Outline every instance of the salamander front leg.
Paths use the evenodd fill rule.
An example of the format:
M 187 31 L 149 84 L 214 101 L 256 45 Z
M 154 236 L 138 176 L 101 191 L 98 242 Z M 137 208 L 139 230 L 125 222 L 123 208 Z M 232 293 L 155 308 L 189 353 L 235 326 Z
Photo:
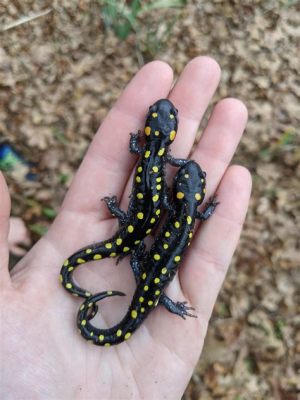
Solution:
M 196 218 L 202 221 L 206 220 L 212 215 L 216 208 L 219 203 L 219 202 L 216 201 L 216 197 L 213 197 L 209 199 L 209 200 L 206 204 L 204 209 L 203 212 L 201 212 L 197 211 L 196 216 Z
M 159 304 L 163 305 L 168 311 L 177 315 L 178 315 L 184 319 L 188 316 L 189 317 L 197 318 L 197 316 L 188 312 L 188 310 L 195 310 L 193 309 L 195 308 L 186 306 L 187 302 L 175 302 L 169 298 L 169 297 L 164 294 L 162 294 L 159 301 Z
M 141 154 L 143 151 L 143 147 L 141 147 L 139 143 L 141 135 L 141 131 L 138 131 L 138 133 L 130 133 L 131 137 L 130 136 L 129 148 L 130 152 L 134 154 Z
M 102 199 L 105 203 L 106 203 L 107 207 L 110 212 L 114 217 L 118 218 L 120 227 L 127 223 L 128 217 L 127 219 L 127 214 L 122 210 L 119 207 L 117 201 L 117 197 L 115 196 L 109 197 L 107 196 Z
M 168 153 L 166 156 L 166 161 L 171 165 L 175 167 L 181 167 L 187 164 L 190 160 L 184 159 L 175 158 Z

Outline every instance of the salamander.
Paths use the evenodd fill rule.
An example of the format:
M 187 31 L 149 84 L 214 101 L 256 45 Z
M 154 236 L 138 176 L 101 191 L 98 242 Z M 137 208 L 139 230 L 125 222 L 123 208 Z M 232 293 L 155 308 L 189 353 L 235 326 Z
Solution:
M 127 340 L 142 323 L 152 310 L 159 304 L 164 305 L 169 311 L 182 317 L 195 316 L 187 311 L 192 308 L 186 306 L 186 302 L 174 302 L 163 293 L 165 289 L 175 275 L 183 258 L 184 251 L 190 244 L 196 219 L 204 221 L 210 217 L 218 204 L 215 197 L 208 201 L 202 213 L 196 209 L 202 203 L 205 195 L 206 175 L 195 161 L 189 161 L 186 165 L 180 168 L 174 179 L 173 192 L 175 213 L 169 212 L 166 222 L 158 234 L 149 252 L 145 252 L 143 244 L 132 252 L 131 263 L 137 282 L 137 286 L 130 306 L 124 318 L 116 325 L 108 329 L 101 329 L 94 327 L 90 321 L 94 316 L 93 310 L 96 302 L 109 296 L 125 295 L 121 292 L 103 292 L 93 295 L 82 304 L 79 310 L 77 318 L 77 325 L 82 336 L 96 345 L 105 346 L 115 345 Z
M 141 133 L 131 134 L 129 149 L 131 153 L 141 155 L 136 170 L 127 214 L 118 207 L 116 196 L 107 197 L 103 199 L 112 215 L 119 219 L 119 229 L 114 236 L 106 240 L 86 246 L 69 257 L 62 266 L 60 274 L 60 281 L 65 289 L 76 296 L 87 298 L 92 294 L 76 285 L 73 279 L 73 272 L 80 265 L 90 261 L 98 260 L 109 257 L 124 256 L 130 253 L 141 241 L 145 237 L 150 234 L 159 221 L 162 208 L 172 209 L 172 207 L 168 199 L 168 190 L 165 181 L 165 163 L 180 167 L 185 164 L 188 160 L 174 158 L 169 153 L 169 146 L 175 139 L 178 125 L 177 110 L 173 104 L 167 99 L 161 99 L 150 106 L 147 116 L 144 130 L 145 144 L 140 145 Z

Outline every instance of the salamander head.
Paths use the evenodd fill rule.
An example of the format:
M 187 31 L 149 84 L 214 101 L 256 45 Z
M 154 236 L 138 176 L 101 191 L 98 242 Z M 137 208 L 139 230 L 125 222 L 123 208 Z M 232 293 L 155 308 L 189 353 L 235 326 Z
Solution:
M 146 120 L 145 129 L 146 140 L 154 140 L 163 141 L 167 146 L 172 143 L 175 138 L 177 132 L 178 120 L 177 115 L 178 111 L 170 101 L 166 99 L 161 99 L 154 103 L 149 109 Z
M 178 201 L 182 200 L 187 202 L 191 202 L 196 201 L 197 206 L 201 204 L 205 196 L 206 174 L 195 161 L 189 161 L 186 165 L 180 168 L 175 176 L 174 181 L 174 197 Z

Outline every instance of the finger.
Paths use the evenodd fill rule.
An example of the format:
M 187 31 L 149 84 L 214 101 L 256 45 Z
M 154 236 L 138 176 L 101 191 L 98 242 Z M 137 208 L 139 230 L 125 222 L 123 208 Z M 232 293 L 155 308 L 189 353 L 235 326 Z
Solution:
M 180 270 L 179 276 L 182 289 L 192 305 L 196 308 L 197 314 L 201 319 L 200 321 L 208 322 L 217 296 L 225 276 L 233 254 L 236 248 L 247 211 L 251 189 L 251 177 L 249 171 L 243 167 L 239 166 L 230 166 L 225 174 L 218 189 L 218 199 L 220 203 L 217 207 L 214 213 L 208 221 L 203 222 L 201 228 L 195 236 L 185 258 L 184 266 Z
M 128 85 L 101 125 L 93 140 L 83 161 L 74 179 L 62 208 L 78 212 L 95 212 L 99 218 L 99 200 L 105 196 L 113 194 L 120 197 L 136 158 L 129 154 L 129 133 L 143 128 L 146 112 L 150 105 L 159 98 L 166 97 L 171 87 L 173 76 L 171 68 L 164 62 L 156 61 L 148 64 L 139 71 Z M 106 207 L 102 206 L 101 211 L 104 217 L 108 215 Z
M 207 197 L 214 193 L 217 187 L 232 158 L 240 140 L 246 125 L 248 114 L 245 105 L 237 99 L 231 98 L 227 98 L 219 102 L 215 107 L 209 120 L 208 124 L 201 137 L 200 140 L 191 156 L 191 158 L 198 162 L 203 170 L 207 172 L 207 181 L 206 183 Z
M 217 62 L 212 58 L 204 56 L 200 56 L 195 58 L 186 65 L 174 87 L 170 94 L 169 98 L 174 104 L 178 110 L 179 122 L 178 133 L 172 145 L 172 155 L 180 158 L 188 156 L 194 143 L 198 128 L 201 120 L 214 94 L 219 83 L 221 71 Z
M 178 111 L 179 124 L 178 133 L 172 145 L 171 152 L 173 156 L 183 158 L 188 156 L 194 143 L 200 121 L 216 89 L 220 79 L 220 68 L 216 61 L 208 57 L 197 57 L 189 62 L 182 72 L 179 78 L 171 92 L 169 98 L 174 104 Z M 122 207 L 126 208 L 129 201 L 129 194 L 131 190 L 133 177 L 134 173 L 132 173 L 123 196 Z
M 0 208 L 0 286 L 6 286 L 10 281 L 8 266 L 9 255 L 8 246 L 9 219 L 10 211 L 10 198 L 7 186 L 4 177 L 0 171 L 0 197 L 1 201 Z

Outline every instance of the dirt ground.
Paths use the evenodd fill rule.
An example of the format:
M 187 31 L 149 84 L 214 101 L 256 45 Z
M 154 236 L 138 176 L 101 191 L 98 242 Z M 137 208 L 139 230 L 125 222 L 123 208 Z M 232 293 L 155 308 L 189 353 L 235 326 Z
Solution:
M 237 96 L 245 102 L 249 110 L 249 121 L 247 130 L 234 161 L 248 166 L 253 176 L 254 185 L 250 208 L 241 240 L 214 311 L 202 356 L 184 396 L 184 400 L 230 399 L 234 400 L 263 399 L 295 400 L 300 398 L 300 384 L 296 377 L 300 367 L 299 293 L 300 275 L 299 229 L 300 225 L 300 152 L 299 148 L 300 102 L 300 5 L 298 1 L 287 0 L 221 1 L 191 1 L 182 8 L 146 12 L 138 17 L 136 31 L 124 39 L 117 37 L 112 29 L 106 29 L 100 1 L 36 1 L 2 0 L 0 6 L 0 143 L 6 140 L 33 164 L 38 180 L 25 180 L 23 170 L 6 173 L 13 200 L 12 214 L 25 220 L 35 241 L 45 230 L 58 209 L 74 173 L 95 131 L 124 86 L 143 63 L 155 58 L 167 61 L 178 74 L 189 59 L 201 54 L 212 55 L 223 67 L 222 81 L 213 102 L 227 96 Z M 44 10 L 46 14 L 12 28 L 8 24 Z

